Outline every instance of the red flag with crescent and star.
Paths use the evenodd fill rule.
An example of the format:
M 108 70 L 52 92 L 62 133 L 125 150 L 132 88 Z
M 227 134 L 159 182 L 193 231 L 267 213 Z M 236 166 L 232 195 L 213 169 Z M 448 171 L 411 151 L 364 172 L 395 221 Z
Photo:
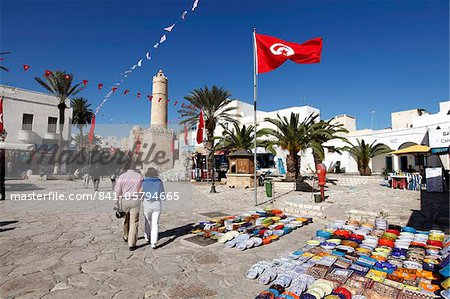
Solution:
M 88 136 L 88 143 L 91 144 L 92 144 L 94 138 L 94 134 L 96 121 L 96 116 L 94 113 L 94 116 L 92 118 L 90 130 Z
M 203 115 L 203 111 L 201 109 L 199 117 L 199 124 L 198 124 L 196 140 L 198 144 L 201 144 L 203 141 L 203 133 L 205 124 L 204 121 Z
M 322 38 L 320 37 L 309 40 L 301 44 L 291 42 L 287 42 L 274 37 L 260 34 L 255 34 L 257 65 L 257 73 L 259 74 L 271 71 L 282 65 L 286 60 L 290 60 L 296 63 L 303 64 L 319 63 L 321 58 L 322 44 Z

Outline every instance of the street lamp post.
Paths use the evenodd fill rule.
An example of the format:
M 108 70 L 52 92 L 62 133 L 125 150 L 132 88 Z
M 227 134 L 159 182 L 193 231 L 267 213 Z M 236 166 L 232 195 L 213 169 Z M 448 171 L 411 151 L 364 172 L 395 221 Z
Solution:
M 218 144 L 214 145 L 214 141 L 212 147 L 210 150 L 209 155 L 212 155 L 212 160 L 213 160 L 211 172 L 212 176 L 212 183 L 210 191 L 210 193 L 217 193 L 215 185 L 215 159 L 214 155 L 215 149 L 217 145 Z M 204 147 L 207 148 L 207 141 L 204 142 Z M 208 157 L 206 165 L 210 164 L 209 163 L 209 157 Z M 207 169 L 207 173 L 209 173 L 208 168 Z
M 212 161 L 213 159 L 212 168 L 212 183 L 210 193 L 217 193 L 215 186 L 215 158 L 214 154 L 215 150 L 215 148 L 213 145 L 212 154 Z
M 0 200 L 4 200 L 6 199 L 5 184 L 6 168 L 5 155 L 5 149 L 3 146 L 0 150 Z M 3 142 L 5 141 L 7 134 L 6 130 L 4 128 L 3 130 L 0 134 L 0 141 Z

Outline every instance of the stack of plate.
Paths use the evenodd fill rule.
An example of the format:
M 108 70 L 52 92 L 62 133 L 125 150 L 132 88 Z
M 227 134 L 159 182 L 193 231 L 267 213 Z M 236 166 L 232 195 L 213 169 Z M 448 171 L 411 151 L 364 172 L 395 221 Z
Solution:
M 388 226 L 388 222 L 387 219 L 381 218 L 376 218 L 375 221 L 375 229 L 380 230 L 386 230 Z

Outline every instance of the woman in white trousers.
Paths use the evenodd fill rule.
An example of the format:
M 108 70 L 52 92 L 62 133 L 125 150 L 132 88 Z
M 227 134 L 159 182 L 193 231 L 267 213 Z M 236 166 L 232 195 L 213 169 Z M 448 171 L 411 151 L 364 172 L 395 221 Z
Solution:
M 141 189 L 141 192 L 143 192 L 143 203 L 145 222 L 145 237 L 146 241 L 150 244 L 152 248 L 156 248 L 156 244 L 158 240 L 158 231 L 159 221 L 161 210 L 161 197 L 164 198 L 164 187 L 162 181 L 158 177 L 158 171 L 154 168 L 149 168 L 146 172 Z

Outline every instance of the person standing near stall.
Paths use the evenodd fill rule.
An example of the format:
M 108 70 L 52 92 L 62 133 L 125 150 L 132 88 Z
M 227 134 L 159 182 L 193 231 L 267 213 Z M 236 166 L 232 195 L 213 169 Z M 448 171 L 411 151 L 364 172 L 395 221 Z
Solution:
M 159 178 L 157 169 L 150 167 L 146 171 L 142 186 L 140 190 L 141 194 L 143 194 L 143 200 L 145 223 L 145 239 L 151 246 L 154 250 L 156 248 L 156 244 L 158 240 L 159 224 L 160 215 L 161 211 L 161 201 L 165 199 L 164 187 L 162 182 Z

